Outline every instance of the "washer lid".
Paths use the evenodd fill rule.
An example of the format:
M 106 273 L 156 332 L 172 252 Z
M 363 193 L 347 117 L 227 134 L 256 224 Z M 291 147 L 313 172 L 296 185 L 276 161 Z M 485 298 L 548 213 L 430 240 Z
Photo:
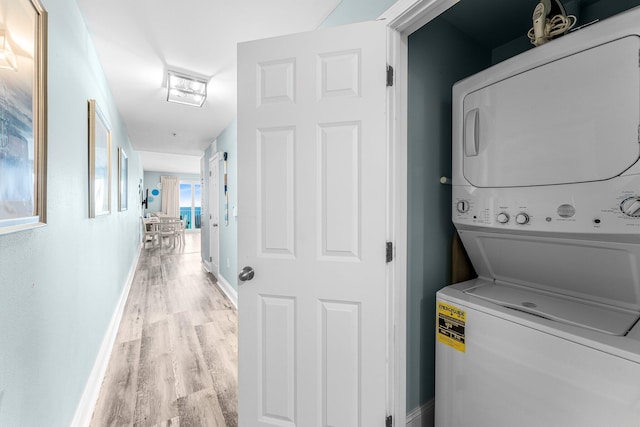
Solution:
M 513 233 L 502 233 L 493 228 L 490 232 L 479 230 L 459 230 L 460 237 L 478 275 L 499 283 L 507 283 L 553 295 L 560 294 L 582 301 L 591 301 L 595 304 L 640 312 L 640 244 L 612 241 L 584 240 L 575 238 L 553 237 L 547 234 L 531 235 L 521 235 Z M 630 238 L 639 235 L 630 231 Z
M 550 293 L 536 291 L 513 285 L 490 283 L 473 288 L 464 291 L 465 293 L 505 307 L 510 308 L 552 320 L 601 332 L 612 335 L 624 336 L 640 318 L 640 313 L 634 311 Z

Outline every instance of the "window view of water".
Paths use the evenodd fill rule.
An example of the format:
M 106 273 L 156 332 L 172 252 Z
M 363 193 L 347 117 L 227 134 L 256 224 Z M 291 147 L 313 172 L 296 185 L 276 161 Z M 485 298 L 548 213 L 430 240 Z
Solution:
M 180 216 L 185 222 L 186 229 L 201 229 L 201 184 L 194 182 L 180 182 Z

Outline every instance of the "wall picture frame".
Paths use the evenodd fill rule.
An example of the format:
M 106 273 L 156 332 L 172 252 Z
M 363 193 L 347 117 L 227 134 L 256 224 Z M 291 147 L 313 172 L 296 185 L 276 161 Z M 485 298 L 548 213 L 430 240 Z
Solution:
M 126 211 L 128 208 L 128 157 L 126 153 L 122 147 L 120 147 L 118 153 L 118 188 L 119 186 L 118 199 L 119 211 Z
M 47 122 L 47 13 L 38 0 L 0 0 L 0 86 L 0 234 L 8 233 L 46 225 Z
M 88 104 L 89 146 L 89 218 L 95 218 L 101 215 L 106 215 L 111 213 L 111 129 L 105 115 L 99 107 L 94 99 L 89 99 Z

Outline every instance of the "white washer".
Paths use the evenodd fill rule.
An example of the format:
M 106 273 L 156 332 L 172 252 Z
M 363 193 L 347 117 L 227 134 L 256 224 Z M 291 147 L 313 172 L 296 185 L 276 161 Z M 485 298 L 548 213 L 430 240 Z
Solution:
M 640 426 L 640 181 L 640 7 L 534 49 L 455 84 L 453 91 L 453 221 L 480 278 L 441 289 L 437 294 L 436 393 L 436 427 L 467 427 Z
M 480 279 L 454 285 L 438 292 L 438 304 L 455 307 L 465 313 L 464 329 L 465 351 L 460 351 L 440 342 L 436 343 L 436 401 L 435 414 L 437 427 L 553 427 L 557 426 L 594 427 L 637 427 L 640 423 L 640 327 L 635 327 L 626 337 L 613 336 L 531 315 L 476 296 L 473 291 L 498 285 Z M 523 302 L 537 301 L 529 296 Z M 557 301 L 558 308 L 562 309 L 562 302 Z M 447 317 L 440 315 L 441 323 Z

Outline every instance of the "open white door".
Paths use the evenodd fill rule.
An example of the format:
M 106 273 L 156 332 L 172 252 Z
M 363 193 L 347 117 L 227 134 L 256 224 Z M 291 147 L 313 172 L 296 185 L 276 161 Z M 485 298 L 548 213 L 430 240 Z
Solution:
M 217 276 L 219 273 L 219 155 L 216 153 L 209 161 L 209 169 L 210 173 L 209 182 L 209 219 L 210 241 L 210 254 L 211 272 Z
M 385 238 L 387 222 L 386 26 L 377 21 L 240 44 L 238 51 L 238 142 L 239 214 L 238 239 L 239 265 L 245 268 L 244 278 L 248 279 L 250 266 L 256 276 L 239 284 L 239 425 L 244 427 L 267 426 L 324 426 L 367 427 L 384 426 L 391 387 L 387 382 L 389 341 Z

